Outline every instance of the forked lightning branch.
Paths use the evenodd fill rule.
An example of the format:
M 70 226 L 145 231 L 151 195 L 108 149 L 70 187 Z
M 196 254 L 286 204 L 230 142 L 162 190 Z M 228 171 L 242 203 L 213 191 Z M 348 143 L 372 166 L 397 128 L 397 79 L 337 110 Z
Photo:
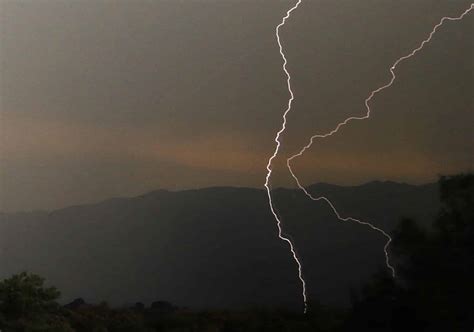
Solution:
M 387 267 L 391 272 L 393 277 L 395 277 L 395 269 L 390 263 L 388 248 L 392 240 L 389 234 L 369 222 L 350 217 L 345 217 L 340 214 L 333 203 L 326 196 L 320 196 L 316 197 L 309 193 L 299 180 L 291 165 L 295 159 L 302 156 L 306 150 L 308 150 L 316 140 L 326 138 L 336 134 L 345 126 L 351 122 L 359 120 L 365 120 L 370 118 L 371 112 L 370 104 L 372 100 L 377 94 L 391 86 L 396 78 L 395 71 L 399 64 L 405 60 L 409 59 L 422 50 L 425 45 L 430 42 L 438 29 L 447 21 L 458 21 L 464 18 L 474 7 L 474 3 L 470 3 L 472 4 L 458 16 L 454 17 L 442 17 L 438 24 L 435 25 L 427 37 L 418 46 L 409 53 L 399 58 L 393 63 L 389 69 L 391 76 L 390 80 L 385 84 L 371 91 L 365 100 L 366 114 L 358 116 L 352 116 L 339 123 L 334 129 L 326 133 L 313 135 L 305 146 L 304 146 L 296 153 L 287 159 L 287 166 L 290 173 L 299 188 L 312 200 L 326 202 L 340 221 L 351 221 L 370 228 L 382 234 L 387 240 L 383 248 L 385 255 L 385 262 Z M 277 132 L 274 140 L 276 144 L 274 151 L 267 163 L 267 173 L 264 185 L 266 189 L 269 203 L 270 209 L 276 221 L 278 232 L 278 237 L 289 245 L 290 250 L 298 268 L 298 276 L 302 285 L 302 294 L 304 306 L 304 312 L 306 313 L 308 306 L 307 299 L 306 282 L 303 276 L 301 259 L 297 255 L 294 244 L 289 237 L 284 235 L 281 220 L 275 211 L 275 207 L 272 198 L 270 184 L 270 180 L 272 173 L 272 165 L 273 161 L 278 155 L 281 145 L 281 135 L 285 132 L 287 123 L 287 116 L 291 109 L 294 96 L 291 84 L 291 76 L 287 68 L 287 59 L 280 38 L 280 30 L 285 24 L 293 12 L 301 4 L 302 0 L 298 0 L 287 12 L 275 29 L 275 34 L 281 57 L 283 61 L 282 69 L 286 76 L 287 87 L 290 97 L 289 97 L 286 109 L 282 117 L 282 124 L 280 130 Z

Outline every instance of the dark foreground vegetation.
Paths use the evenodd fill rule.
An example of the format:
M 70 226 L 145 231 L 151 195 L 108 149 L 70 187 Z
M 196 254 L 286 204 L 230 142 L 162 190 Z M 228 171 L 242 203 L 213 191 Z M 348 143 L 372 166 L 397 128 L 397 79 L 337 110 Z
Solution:
M 57 303 L 60 293 L 56 288 L 44 286 L 44 280 L 37 275 L 26 273 L 15 275 L 0 282 L 0 331 L 203 331 L 356 331 L 472 331 L 474 327 L 474 310 L 471 302 L 474 297 L 474 174 L 440 178 L 439 184 L 442 207 L 430 230 L 424 230 L 411 219 L 402 220 L 393 237 L 391 248 L 392 259 L 397 268 L 397 276 L 395 280 L 384 270 L 375 275 L 360 291 L 353 291 L 351 309 L 330 308 L 313 304 L 306 315 L 280 310 L 267 310 L 260 308 L 243 311 L 206 311 L 198 312 L 176 307 L 166 302 L 155 302 L 149 307 L 139 303 L 127 308 L 110 308 L 106 303 L 92 305 L 78 299 L 63 307 Z

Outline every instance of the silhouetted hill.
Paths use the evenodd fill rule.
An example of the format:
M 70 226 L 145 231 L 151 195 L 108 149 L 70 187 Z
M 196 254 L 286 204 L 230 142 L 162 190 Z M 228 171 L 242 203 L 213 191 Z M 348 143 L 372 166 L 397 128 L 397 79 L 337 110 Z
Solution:
M 263 190 L 246 188 L 219 187 L 174 192 L 161 190 L 130 198 L 114 198 L 95 204 L 70 207 L 50 212 L 0 214 L 0 278 L 24 270 L 32 271 L 39 274 L 63 291 L 63 300 L 67 302 L 79 296 L 93 303 L 104 300 L 114 304 L 122 304 L 160 300 L 193 307 L 236 307 L 250 305 L 268 305 L 301 308 L 301 291 L 295 265 L 285 243 L 278 239 L 276 226 L 268 207 L 266 194 Z M 384 255 L 382 249 L 386 239 L 380 234 L 357 224 L 338 221 L 324 202 L 312 202 L 300 191 L 292 189 L 276 189 L 274 193 L 277 209 L 283 223 L 284 231 L 291 234 L 302 261 L 311 300 L 326 303 L 347 303 L 349 287 L 356 287 L 379 267 L 384 265 Z M 346 187 L 324 184 L 316 184 L 308 187 L 313 194 L 323 194 L 332 200 L 343 216 L 349 215 L 366 220 L 390 232 L 402 216 L 413 217 L 423 223 L 432 220 L 439 206 L 436 184 L 417 186 L 387 182 L 372 182 L 360 186 Z

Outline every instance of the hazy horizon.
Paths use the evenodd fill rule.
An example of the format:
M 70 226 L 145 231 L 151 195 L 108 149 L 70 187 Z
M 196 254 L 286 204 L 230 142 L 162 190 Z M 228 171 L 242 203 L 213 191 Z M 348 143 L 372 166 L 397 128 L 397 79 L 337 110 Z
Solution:
M 159 188 L 174 190 L 220 186 L 263 187 L 267 161 L 274 148 L 274 141 L 288 97 L 274 30 L 291 2 L 251 1 L 213 2 L 86 1 L 74 2 L 45 0 L 38 2 L 1 1 L 1 36 L 0 211 L 48 210 L 120 196 L 133 196 Z M 318 142 L 293 164 L 304 185 L 319 182 L 350 185 L 376 180 L 389 180 L 416 184 L 434 182 L 440 174 L 451 174 L 474 169 L 473 111 L 473 15 L 469 14 L 463 21 L 445 23 L 424 50 L 398 67 L 396 83 L 374 99 L 372 119 L 351 124 L 331 139 Z M 328 131 L 345 117 L 365 113 L 363 101 L 371 90 L 389 80 L 389 66 L 398 58 L 414 49 L 428 34 L 441 17 L 460 15 L 470 1 L 325 1 L 304 2 L 281 31 L 296 99 L 271 180 L 273 187 L 294 186 L 284 164 L 287 157 L 301 148 L 312 134 Z
M 129 195 L 120 195 L 107 197 L 97 198 L 95 200 L 73 203 L 68 205 L 55 207 L 47 209 L 35 209 L 13 210 L 0 210 L 0 213 L 10 214 L 25 213 L 47 212 L 64 209 L 72 207 L 94 205 L 116 199 L 131 199 L 147 195 L 156 192 L 162 191 L 172 193 L 206 190 L 209 189 L 239 189 L 246 190 L 244 189 L 258 190 L 265 194 L 265 187 L 239 186 L 235 186 L 217 185 L 215 186 L 175 189 L 157 188 Z M 345 185 L 323 182 L 316 182 L 305 185 L 305 187 L 309 187 L 321 185 L 326 185 L 344 188 L 349 188 L 362 187 L 371 184 L 378 183 L 387 184 L 387 183 L 417 187 L 432 185 L 436 184 L 436 181 L 432 182 L 414 183 L 400 182 L 389 180 L 372 180 L 354 184 Z M 271 189 L 273 191 L 282 190 L 300 190 L 295 186 L 279 186 Z

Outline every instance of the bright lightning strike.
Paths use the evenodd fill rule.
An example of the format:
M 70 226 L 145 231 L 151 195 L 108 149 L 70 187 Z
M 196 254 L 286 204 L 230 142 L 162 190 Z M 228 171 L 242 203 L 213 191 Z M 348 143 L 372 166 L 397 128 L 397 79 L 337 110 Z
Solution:
M 302 265 L 297 255 L 292 242 L 289 238 L 284 236 L 281 225 L 281 221 L 275 211 L 272 199 L 271 192 L 269 185 L 269 181 L 272 173 L 272 161 L 278 154 L 281 145 L 280 136 L 286 129 L 287 115 L 290 112 L 292 103 L 294 97 L 290 81 L 291 77 L 286 67 L 287 61 L 280 39 L 279 31 L 294 10 L 298 7 L 302 0 L 298 0 L 294 6 L 288 10 L 286 14 L 282 19 L 281 23 L 276 26 L 275 30 L 275 34 L 279 48 L 280 54 L 283 60 L 283 64 L 282 68 L 286 75 L 287 79 L 287 87 L 290 94 L 287 107 L 283 115 L 283 122 L 280 130 L 276 134 L 274 141 L 277 143 L 274 151 L 267 164 L 267 173 L 265 183 L 264 185 L 266 189 L 268 197 L 270 209 L 277 223 L 278 231 L 278 237 L 282 240 L 288 243 L 291 252 L 298 267 L 298 275 L 302 285 L 302 293 L 304 304 L 304 311 L 306 314 L 307 307 L 306 284 L 302 274 Z
M 443 25 L 445 21 L 458 21 L 464 18 L 474 7 L 474 2 L 462 14 L 456 17 L 445 17 L 441 18 L 440 22 L 434 26 L 427 38 L 422 41 L 418 47 L 413 50 L 408 54 L 397 59 L 390 68 L 391 78 L 389 82 L 372 91 L 365 100 L 366 114 L 363 116 L 351 116 L 340 123 L 332 130 L 325 134 L 317 134 L 312 136 L 307 144 L 297 153 L 287 159 L 287 166 L 298 187 L 311 199 L 315 201 L 323 200 L 330 206 L 337 218 L 341 221 L 352 221 L 369 227 L 374 230 L 379 232 L 387 238 L 384 250 L 386 261 L 386 266 L 391 270 L 393 278 L 395 275 L 395 270 L 389 261 L 388 248 L 392 240 L 390 236 L 384 231 L 368 222 L 363 221 L 350 217 L 342 217 L 333 204 L 326 196 L 314 197 L 301 184 L 291 167 L 291 162 L 296 158 L 302 156 L 305 151 L 311 147 L 315 139 L 322 138 L 326 138 L 338 132 L 340 128 L 352 121 L 357 120 L 364 120 L 370 117 L 371 110 L 369 104 L 376 94 L 390 87 L 393 83 L 396 77 L 395 72 L 396 67 L 403 61 L 412 57 L 423 48 L 426 44 L 430 42 L 437 29 Z M 287 61 L 280 39 L 279 31 L 291 14 L 300 4 L 302 0 L 299 0 L 293 7 L 289 9 L 279 25 L 276 26 L 275 32 L 279 48 L 280 54 L 283 60 L 283 69 L 287 78 L 287 85 L 290 96 L 287 108 L 283 115 L 283 120 L 281 128 L 277 133 L 275 138 L 276 146 L 273 155 L 269 158 L 267 166 L 267 174 L 265 184 L 268 196 L 271 211 L 277 221 L 278 233 L 279 238 L 288 243 L 294 259 L 298 266 L 298 274 L 302 284 L 302 292 L 304 304 L 304 312 L 307 311 L 306 283 L 302 275 L 302 266 L 295 251 L 291 240 L 282 234 L 281 222 L 274 209 L 269 185 L 269 181 L 272 173 L 272 161 L 278 154 L 281 145 L 280 138 L 281 134 L 286 130 L 287 115 L 290 111 L 294 95 L 290 85 L 291 77 L 286 67 Z
M 460 15 L 456 17 L 443 17 L 438 24 L 435 25 L 426 39 L 422 41 L 418 47 L 413 50 L 408 54 L 397 59 L 390 68 L 391 78 L 388 83 L 372 91 L 365 100 L 366 114 L 359 117 L 353 116 L 346 119 L 329 132 L 325 134 L 316 134 L 311 137 L 308 144 L 303 147 L 300 151 L 287 159 L 287 166 L 298 187 L 311 199 L 315 201 L 323 200 L 330 206 L 337 218 L 341 221 L 352 221 L 367 226 L 380 233 L 388 239 L 384 247 L 384 251 L 386 260 L 386 266 L 391 270 L 393 278 L 395 275 L 395 268 L 390 264 L 389 259 L 388 248 L 392 239 L 386 232 L 368 222 L 363 221 L 350 217 L 342 217 L 333 204 L 326 196 L 314 197 L 301 184 L 291 167 L 291 162 L 296 158 L 302 155 L 307 149 L 311 147 L 315 139 L 319 138 L 323 139 L 336 134 L 339 130 L 341 128 L 353 120 L 360 120 L 369 119 L 371 110 L 369 104 L 369 103 L 376 94 L 389 87 L 392 85 L 396 77 L 394 71 L 401 62 L 412 57 L 423 48 L 426 44 L 430 42 L 437 29 L 446 21 L 455 21 L 460 20 L 474 8 L 474 3 Z

